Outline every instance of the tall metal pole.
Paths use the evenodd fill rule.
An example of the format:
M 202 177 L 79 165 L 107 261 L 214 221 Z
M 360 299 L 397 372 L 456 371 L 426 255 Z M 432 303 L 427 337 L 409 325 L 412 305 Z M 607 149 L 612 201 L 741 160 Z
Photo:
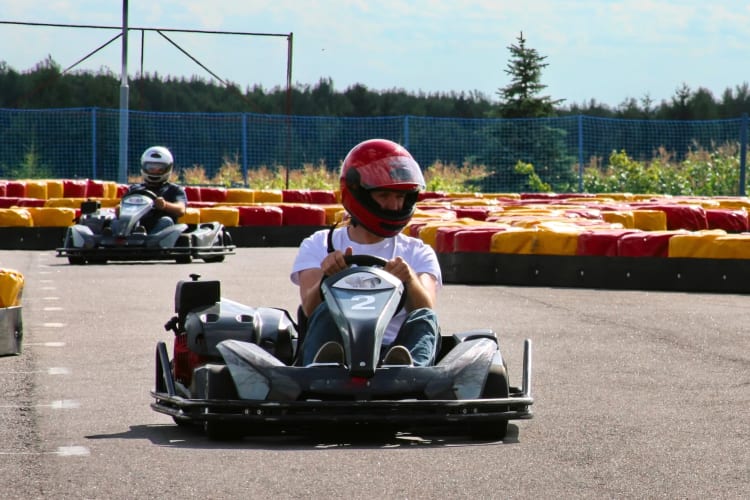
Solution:
M 129 122 L 128 123 L 129 95 L 127 65 L 128 29 L 128 0 L 123 0 L 122 31 L 122 56 L 120 96 L 119 144 L 119 164 L 117 181 L 123 184 L 127 183 L 128 134 Z

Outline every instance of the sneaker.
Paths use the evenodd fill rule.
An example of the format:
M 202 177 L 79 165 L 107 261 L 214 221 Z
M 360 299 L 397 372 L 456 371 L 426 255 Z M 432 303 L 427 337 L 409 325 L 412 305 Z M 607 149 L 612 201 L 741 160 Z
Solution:
M 343 346 L 339 343 L 334 341 L 330 341 L 323 344 L 314 357 L 313 363 L 329 364 L 330 363 L 344 365 L 344 353 Z
M 390 365 L 413 366 L 413 360 L 409 351 L 405 346 L 397 345 L 390 348 L 383 360 L 383 365 Z

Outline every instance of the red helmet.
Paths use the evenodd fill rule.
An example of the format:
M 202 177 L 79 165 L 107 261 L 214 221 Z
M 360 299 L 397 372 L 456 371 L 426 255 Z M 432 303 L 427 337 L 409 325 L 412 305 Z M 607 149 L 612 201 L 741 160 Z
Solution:
M 360 143 L 350 150 L 343 162 L 340 177 L 340 184 L 342 204 L 355 222 L 360 224 L 373 233 L 383 237 L 391 237 L 399 233 L 408 223 L 412 217 L 419 192 L 425 188 L 425 182 L 419 166 L 408 151 L 397 143 L 383 139 L 371 139 Z M 383 209 L 369 194 L 374 190 L 383 190 L 402 191 L 407 193 L 402 209 L 397 211 Z

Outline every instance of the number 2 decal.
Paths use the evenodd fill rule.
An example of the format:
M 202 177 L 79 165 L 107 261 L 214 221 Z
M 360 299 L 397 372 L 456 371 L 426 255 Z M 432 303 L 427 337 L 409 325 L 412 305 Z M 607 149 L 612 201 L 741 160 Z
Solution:
M 373 310 L 375 306 L 371 305 L 375 302 L 375 297 L 366 295 L 359 295 L 351 297 L 353 304 L 351 308 L 353 310 Z

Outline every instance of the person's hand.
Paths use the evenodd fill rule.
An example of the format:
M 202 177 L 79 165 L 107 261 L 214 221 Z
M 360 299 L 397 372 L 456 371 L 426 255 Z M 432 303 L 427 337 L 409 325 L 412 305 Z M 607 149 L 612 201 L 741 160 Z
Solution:
M 337 250 L 328 254 L 321 262 L 320 267 L 325 276 L 331 276 L 350 267 L 346 263 L 344 257 L 347 256 L 352 255 L 353 249 L 348 246 L 344 252 Z
M 166 200 L 162 197 L 157 197 L 154 201 L 154 208 L 158 209 L 159 210 L 163 210 L 166 206 Z
M 406 261 L 402 257 L 398 256 L 386 263 L 384 270 L 392 274 L 406 285 L 407 285 L 414 279 L 415 275 L 412 269 Z

